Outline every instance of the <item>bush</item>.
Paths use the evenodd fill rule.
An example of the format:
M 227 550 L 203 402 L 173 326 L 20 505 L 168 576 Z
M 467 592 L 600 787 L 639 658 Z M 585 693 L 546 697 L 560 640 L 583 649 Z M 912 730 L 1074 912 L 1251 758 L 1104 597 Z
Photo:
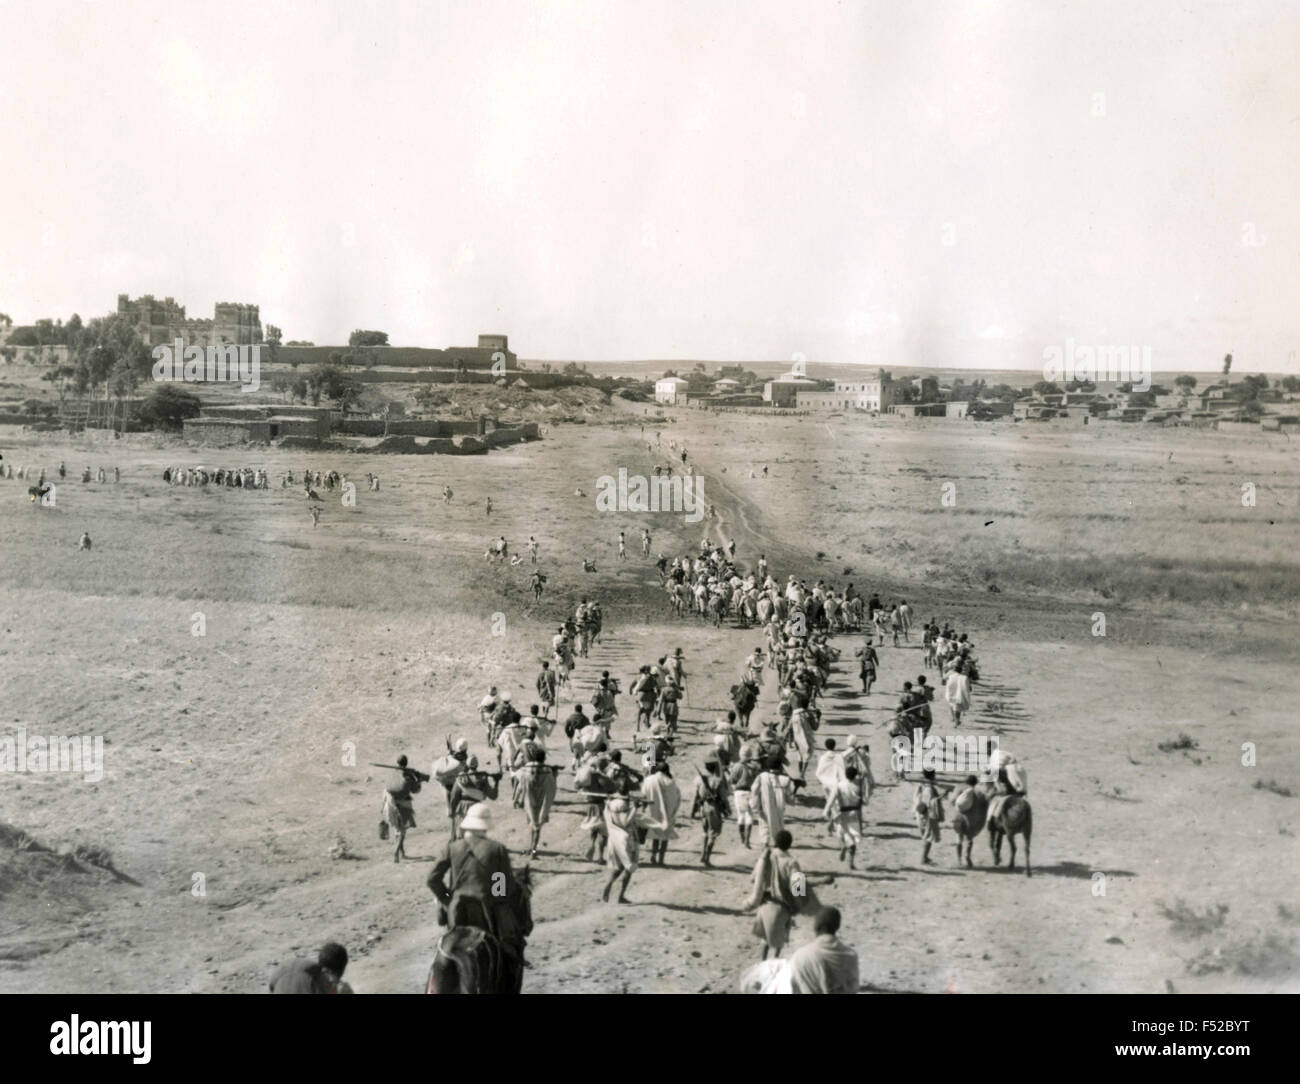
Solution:
M 180 429 L 184 419 L 196 417 L 200 414 L 201 401 L 197 395 L 174 384 L 165 383 L 157 386 L 140 407 L 139 415 L 142 422 L 152 428 Z

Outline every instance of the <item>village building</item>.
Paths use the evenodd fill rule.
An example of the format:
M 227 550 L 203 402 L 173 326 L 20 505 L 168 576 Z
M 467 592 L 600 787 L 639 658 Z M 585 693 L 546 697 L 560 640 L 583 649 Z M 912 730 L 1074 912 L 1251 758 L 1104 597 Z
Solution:
M 800 374 L 791 372 L 782 375 L 764 384 L 762 398 L 774 407 L 795 407 L 799 391 L 807 392 L 819 390 L 819 383 Z
M 655 384 L 655 401 L 668 405 L 685 405 L 687 401 L 688 381 L 679 377 L 673 376 L 658 379 Z

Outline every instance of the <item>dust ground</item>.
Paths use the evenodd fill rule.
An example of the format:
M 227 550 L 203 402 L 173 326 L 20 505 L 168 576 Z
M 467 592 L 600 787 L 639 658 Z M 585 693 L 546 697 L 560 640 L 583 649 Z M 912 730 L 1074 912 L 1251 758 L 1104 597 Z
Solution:
M 684 791 L 757 633 L 672 619 L 637 538 L 648 523 L 657 553 L 693 549 L 705 527 L 671 514 L 597 513 L 596 477 L 666 462 L 667 440 L 684 440 L 742 562 L 765 551 L 774 571 L 909 599 L 918 617 L 949 617 L 975 640 L 982 667 L 969 727 L 999 738 L 1031 768 L 1034 878 L 994 869 L 983 837 L 971 872 L 957 867 L 948 830 L 934 867 L 921 868 L 908 788 L 889 784 L 885 728 L 901 682 L 922 672 L 919 644 L 883 648 L 880 681 L 868 699 L 857 692 L 849 635 L 825 702 L 823 733 L 867 735 L 882 785 L 870 803 L 860 869 L 848 873 L 821 825 L 818 786 L 792 814 L 797 856 L 823 899 L 844 909 L 844 935 L 861 953 L 863 983 L 891 992 L 1300 990 L 1296 937 L 1300 767 L 1294 708 L 1297 486 L 1293 451 L 1281 440 L 1098 427 L 1084 431 L 728 417 L 681 411 L 639 427 L 554 426 L 544 441 L 474 457 L 394 457 L 256 449 L 188 451 L 147 437 L 71 442 L 0 429 L 6 462 L 69 466 L 54 509 L 32 507 L 18 478 L 1 483 L 0 679 L 6 732 L 103 735 L 106 776 L 96 784 L 65 773 L 0 777 L 0 820 L 55 851 L 111 855 L 112 874 L 90 862 L 54 864 L 5 840 L 0 873 L 0 991 L 259 991 L 277 964 L 334 937 L 354 954 L 347 977 L 360 992 L 418 992 L 439 931 L 425 877 L 446 836 L 438 795 L 421 794 L 403 865 L 377 840 L 382 763 L 406 751 L 422 769 L 458 734 L 485 755 L 474 705 L 493 682 L 527 705 L 544 643 L 581 594 L 605 601 L 607 635 L 574 675 L 582 700 L 603 668 L 629 681 L 637 666 L 681 645 L 691 679 L 675 773 Z M 582 811 L 567 776 L 541 846 L 525 992 L 728 991 L 759 950 L 741 905 L 754 858 L 728 825 L 709 871 L 697 864 L 699 826 L 683 819 L 666 868 L 637 872 L 625 907 L 598 903 L 602 871 L 580 860 Z M 381 474 L 379 494 L 360 487 L 354 512 L 333 496 L 314 530 L 300 490 L 179 489 L 161 483 L 162 467 L 177 462 L 286 468 Z M 498 533 L 518 552 L 536 534 L 549 590 L 539 607 L 526 589 L 531 566 L 493 567 L 481 555 Z M 522 861 L 524 818 L 500 802 L 498 835 Z M 82 464 L 122 467 L 120 485 L 80 484 Z M 1195 918 L 1223 904 L 1228 912 L 1201 933 Z M 771 676 L 755 718 L 776 714 Z M 629 560 L 614 556 L 618 529 L 628 533 Z M 1240 503 L 1245 481 L 1259 488 L 1253 509 Z M 626 693 L 616 740 L 631 734 Z M 945 481 L 956 483 L 956 505 L 939 503 Z M 82 529 L 94 538 L 90 554 L 75 551 Z M 935 732 L 953 732 L 940 705 Z M 659 428 L 666 454 L 647 450 Z

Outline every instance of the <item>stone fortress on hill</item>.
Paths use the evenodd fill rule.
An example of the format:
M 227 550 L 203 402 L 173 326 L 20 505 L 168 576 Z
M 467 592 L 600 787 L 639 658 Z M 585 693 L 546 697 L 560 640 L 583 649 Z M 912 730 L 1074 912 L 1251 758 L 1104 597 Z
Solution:
M 171 296 L 159 300 L 148 293 L 133 300 L 126 294 L 118 294 L 117 314 L 130 317 L 148 346 L 167 344 L 178 338 L 184 339 L 187 345 L 213 346 L 222 345 L 253 345 L 265 342 L 258 306 L 240 303 L 216 302 L 213 319 L 187 318 L 184 305 L 178 305 Z

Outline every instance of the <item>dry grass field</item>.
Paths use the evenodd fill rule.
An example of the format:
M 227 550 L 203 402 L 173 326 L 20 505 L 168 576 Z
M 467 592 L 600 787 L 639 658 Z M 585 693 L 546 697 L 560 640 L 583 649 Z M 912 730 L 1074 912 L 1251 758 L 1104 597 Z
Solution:
M 593 499 L 599 474 L 650 473 L 654 432 L 686 444 L 742 562 L 765 552 L 774 570 L 909 599 L 919 616 L 949 617 L 974 639 L 983 667 L 970 724 L 1020 756 L 1032 773 L 1034 878 L 993 869 L 982 838 L 972 871 L 956 868 L 949 836 L 923 869 L 906 787 L 889 785 L 884 729 L 901 683 L 922 672 L 919 644 L 883 648 L 880 685 L 862 698 L 849 663 L 853 637 L 827 696 L 827 732 L 868 735 L 883 785 L 872 800 L 860 869 L 846 873 L 820 823 L 819 787 L 793 813 L 797 855 L 824 899 L 840 906 L 870 989 L 973 992 L 1299 990 L 1300 745 L 1295 732 L 1298 484 L 1293 447 L 1283 439 L 1165 431 L 710 415 L 676 410 L 662 421 L 624 404 L 624 425 L 554 426 L 543 441 L 469 458 L 193 449 L 152 438 L 69 440 L 0 429 L 5 462 L 70 467 L 53 509 L 31 505 L 19 480 L 0 482 L 0 674 L 5 732 L 103 735 L 106 773 L 98 784 L 68 774 L 0 775 L 0 821 L 70 859 L 0 841 L 0 991 L 246 991 L 263 989 L 274 965 L 334 937 L 354 953 L 347 977 L 360 992 L 418 992 L 439 932 L 425 876 L 446 835 L 436 794 L 421 797 L 403 865 L 376 839 L 382 763 L 405 751 L 422 770 L 455 734 L 485 755 L 474 705 L 493 682 L 528 704 L 543 643 L 581 594 L 605 600 L 607 636 L 574 676 L 581 698 L 604 668 L 627 680 L 639 664 L 682 645 L 691 679 L 676 773 L 685 790 L 741 661 L 762 636 L 672 619 L 636 539 L 649 524 L 656 552 L 692 549 L 703 529 L 671 514 L 597 513 Z M 600 872 L 580 859 L 582 811 L 567 776 L 540 857 L 525 992 L 729 991 L 759 948 L 740 908 L 753 859 L 728 825 L 709 872 L 698 866 L 698 825 L 685 821 L 665 868 L 637 872 L 626 908 L 599 904 Z M 382 486 L 346 510 L 334 494 L 315 529 L 300 491 L 167 488 L 160 471 L 172 462 L 264 466 L 271 471 L 336 468 L 355 480 L 375 470 Z M 540 607 L 526 589 L 531 566 L 490 566 L 482 551 L 500 533 L 520 552 L 535 534 L 549 585 Z M 497 804 L 498 834 L 518 857 L 527 830 L 507 801 Z M 119 485 L 74 481 L 84 463 L 122 467 Z M 616 560 L 618 530 L 628 532 L 629 560 Z M 776 711 L 770 678 L 757 717 Z M 1244 482 L 1256 484 L 1256 507 L 1241 505 Z M 1106 636 L 1091 634 L 1096 611 L 1106 614 Z

